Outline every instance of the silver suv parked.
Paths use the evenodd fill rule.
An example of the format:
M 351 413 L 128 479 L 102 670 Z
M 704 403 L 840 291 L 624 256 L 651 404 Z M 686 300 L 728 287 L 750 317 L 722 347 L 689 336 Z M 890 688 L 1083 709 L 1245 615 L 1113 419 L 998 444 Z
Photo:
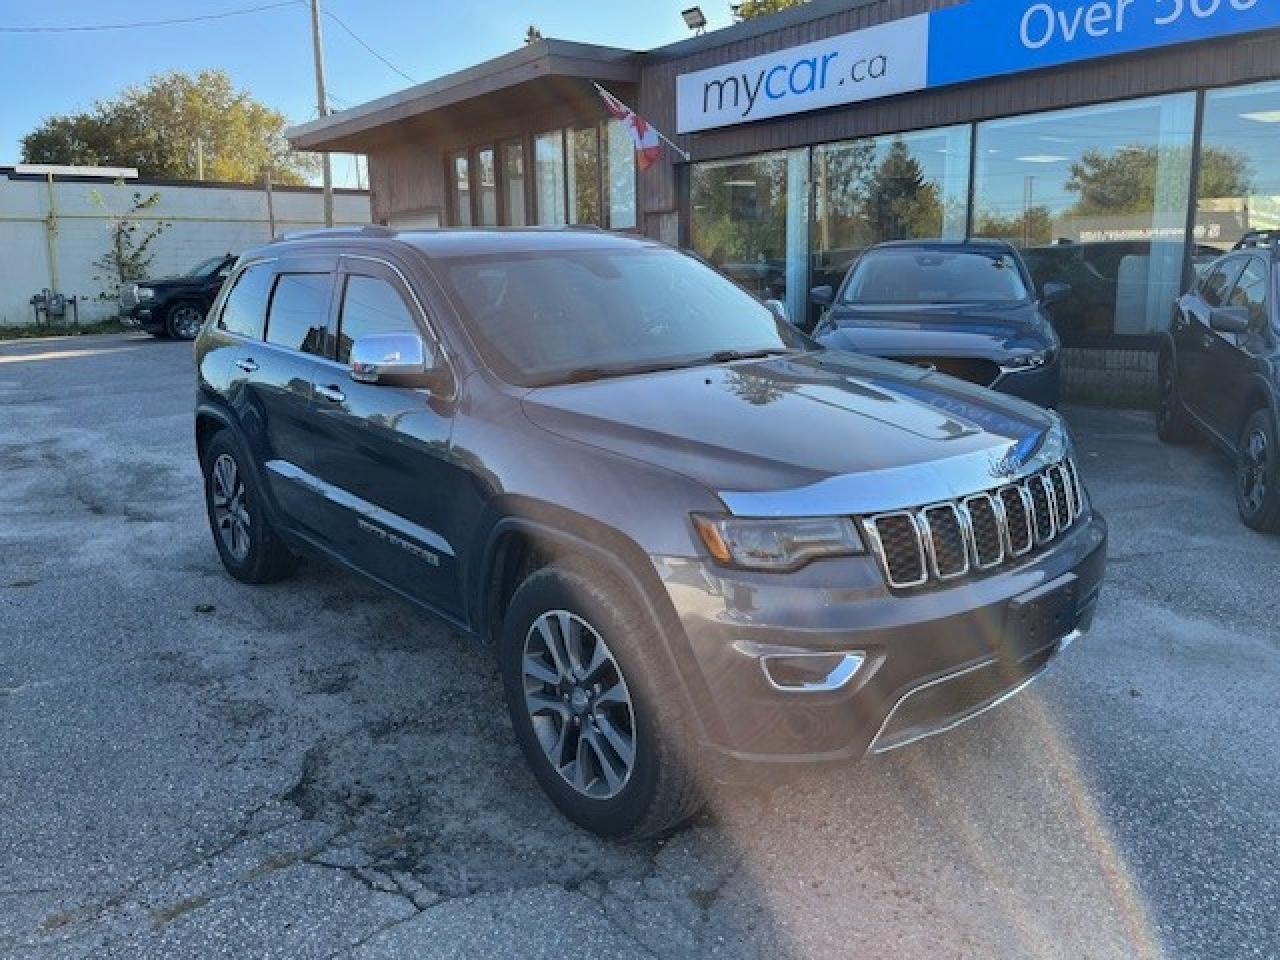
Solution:
M 750 763 L 847 760 L 903 746 L 974 715 L 1021 688 L 1090 623 L 1103 574 L 1106 530 L 1080 482 L 1067 432 L 1056 414 L 926 369 L 821 348 L 700 261 L 644 239 L 580 230 L 403 232 L 369 229 L 319 232 L 254 249 L 242 255 L 198 339 L 197 439 L 215 544 L 229 573 L 251 584 L 283 577 L 303 551 L 331 558 L 429 609 L 493 650 L 500 663 L 514 732 L 540 784 L 566 816 L 601 835 L 651 834 L 676 825 L 698 808 L 707 777 Z

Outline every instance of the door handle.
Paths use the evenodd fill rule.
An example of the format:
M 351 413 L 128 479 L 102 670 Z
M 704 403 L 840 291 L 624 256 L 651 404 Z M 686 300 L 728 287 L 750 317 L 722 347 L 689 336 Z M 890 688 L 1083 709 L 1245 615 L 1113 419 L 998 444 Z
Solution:
M 316 393 L 321 397 L 333 403 L 341 403 L 345 401 L 345 395 L 342 390 L 334 386 L 323 386 L 317 385 L 315 388 Z
M 259 369 L 258 363 L 251 358 L 240 358 L 235 361 L 235 365 L 243 371 L 247 373 L 253 373 Z

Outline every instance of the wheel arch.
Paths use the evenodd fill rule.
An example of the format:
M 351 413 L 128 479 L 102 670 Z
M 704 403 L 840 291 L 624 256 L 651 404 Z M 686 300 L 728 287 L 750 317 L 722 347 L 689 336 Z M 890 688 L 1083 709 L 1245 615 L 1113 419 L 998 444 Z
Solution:
M 246 441 L 234 417 L 226 410 L 216 404 L 202 402 L 197 405 L 195 416 L 195 441 L 197 457 L 203 474 L 205 467 L 205 457 L 208 444 L 216 434 L 224 430 L 228 431 L 243 454 L 243 468 L 247 471 L 258 490 L 262 492 L 262 500 L 270 520 L 278 524 L 279 516 L 271 491 L 256 461 L 250 452 L 252 448 Z
M 640 605 L 659 632 L 660 650 L 679 683 L 691 714 L 702 729 L 696 732 L 702 739 L 721 731 L 721 720 L 711 707 L 712 699 L 685 639 L 683 626 L 648 554 L 632 538 L 606 523 L 554 504 L 509 497 L 495 511 L 468 579 L 468 607 L 473 633 L 492 648 L 502 627 L 506 607 L 524 575 L 565 556 L 582 556 L 621 584 Z
M 1271 413 L 1274 425 L 1280 433 L 1280 406 L 1277 402 L 1276 392 L 1261 375 L 1255 374 L 1250 377 L 1248 388 L 1244 392 L 1242 401 L 1234 416 L 1235 430 L 1234 434 L 1230 439 L 1233 446 L 1238 445 L 1241 435 L 1250 416 L 1258 409 L 1268 409 Z

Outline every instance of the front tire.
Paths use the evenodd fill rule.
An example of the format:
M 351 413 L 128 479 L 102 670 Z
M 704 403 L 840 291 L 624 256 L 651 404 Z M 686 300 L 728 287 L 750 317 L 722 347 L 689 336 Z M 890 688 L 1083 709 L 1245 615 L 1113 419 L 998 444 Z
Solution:
M 205 315 L 199 304 L 191 301 L 180 301 L 173 304 L 167 311 L 165 325 L 165 332 L 169 338 L 182 340 L 194 340 L 204 323 Z
M 1236 493 L 1237 505 L 1242 521 L 1251 528 L 1264 532 L 1280 531 L 1280 451 L 1277 447 L 1275 423 L 1269 409 L 1261 408 L 1253 413 L 1247 421 L 1238 444 L 1236 464 Z
M 297 559 L 277 535 L 264 509 L 262 494 L 246 466 L 247 462 L 229 431 L 224 429 L 210 440 L 203 458 L 206 506 L 211 530 L 219 555 L 227 572 L 240 581 L 252 584 L 262 584 L 284 579 L 296 569 Z
M 620 585 L 575 561 L 559 561 L 532 574 L 518 587 L 504 617 L 499 654 L 506 698 L 516 738 L 538 782 L 559 810 L 571 821 L 603 837 L 650 837 L 681 824 L 701 807 L 702 796 L 696 769 L 696 749 L 684 720 L 686 714 L 676 680 L 663 666 L 655 625 Z

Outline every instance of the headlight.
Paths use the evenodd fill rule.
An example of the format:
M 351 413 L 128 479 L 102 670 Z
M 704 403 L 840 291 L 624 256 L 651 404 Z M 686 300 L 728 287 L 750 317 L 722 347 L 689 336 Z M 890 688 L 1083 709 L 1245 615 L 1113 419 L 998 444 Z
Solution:
M 138 286 L 135 288 L 136 292 L 136 296 L 139 301 L 142 301 L 154 299 L 155 293 L 154 289 L 146 286 Z
M 1056 355 L 1056 349 L 1050 348 L 1045 350 L 1013 356 L 1003 360 L 1001 365 L 1006 369 L 1022 369 L 1042 367 L 1051 363 Z
M 845 517 L 765 519 L 693 515 L 693 521 L 700 538 L 714 558 L 721 564 L 748 569 L 778 572 L 794 570 L 818 558 L 859 554 L 866 551 L 853 521 Z

